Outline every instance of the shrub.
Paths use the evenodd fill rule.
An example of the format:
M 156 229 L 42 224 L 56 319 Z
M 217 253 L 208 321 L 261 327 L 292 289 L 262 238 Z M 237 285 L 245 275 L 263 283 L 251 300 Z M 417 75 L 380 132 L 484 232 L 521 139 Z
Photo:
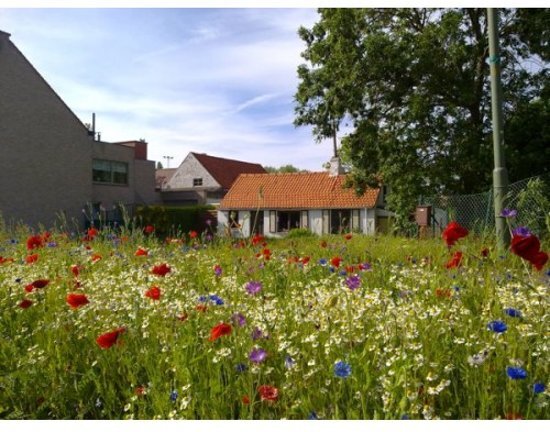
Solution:
M 171 207 L 163 206 L 145 206 L 137 208 L 136 213 L 139 222 L 142 226 L 149 225 L 153 225 L 157 235 L 165 236 L 167 235 L 176 236 L 181 233 L 187 233 L 192 230 L 202 232 L 208 228 L 207 220 L 211 221 L 210 228 L 215 229 L 216 217 L 213 211 L 215 207 L 209 206 Z
M 316 234 L 309 230 L 305 228 L 296 228 L 290 230 L 287 236 L 290 239 L 295 238 L 312 237 L 316 237 Z

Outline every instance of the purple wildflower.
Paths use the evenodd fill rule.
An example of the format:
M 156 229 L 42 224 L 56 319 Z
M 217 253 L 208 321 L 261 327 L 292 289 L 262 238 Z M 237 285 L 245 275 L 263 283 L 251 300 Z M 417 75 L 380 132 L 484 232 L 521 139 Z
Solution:
M 360 287 L 361 283 L 361 281 L 360 277 L 356 275 L 352 275 L 352 276 L 347 277 L 345 282 L 349 289 L 353 291 L 354 290 Z
M 215 276 L 219 277 L 221 276 L 223 271 L 221 266 L 219 265 L 215 265 L 214 268 L 214 272 Z
M 249 355 L 249 360 L 254 363 L 258 364 L 263 362 L 267 357 L 267 353 L 264 349 L 260 348 L 258 348 L 252 350 Z
M 245 287 L 247 291 L 250 295 L 255 295 L 262 290 L 262 283 L 258 281 L 251 281 L 247 283 Z
M 532 235 L 531 231 L 526 227 L 520 226 L 513 230 L 513 235 L 517 235 L 523 237 L 527 237 Z
M 253 340 L 256 340 L 261 338 L 264 336 L 262 331 L 257 327 L 255 327 L 252 332 L 251 336 Z
M 232 320 L 235 326 L 243 327 L 245 324 L 246 326 L 246 319 L 243 314 L 239 313 L 235 313 L 232 317 Z
M 502 217 L 509 218 L 515 217 L 517 214 L 517 210 L 514 209 L 504 208 L 500 214 Z

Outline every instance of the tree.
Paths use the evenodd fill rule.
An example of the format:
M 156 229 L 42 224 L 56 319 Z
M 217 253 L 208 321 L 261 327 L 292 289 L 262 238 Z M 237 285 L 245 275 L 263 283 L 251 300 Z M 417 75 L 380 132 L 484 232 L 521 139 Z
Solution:
M 157 169 L 163 169 L 163 166 L 161 162 L 159 161 L 157 161 L 156 168 Z
M 311 29 L 300 28 L 299 35 L 307 46 L 302 55 L 306 62 L 297 69 L 300 81 L 296 94 L 295 125 L 312 125 L 315 139 L 329 138 L 344 123 L 352 131 L 342 139 L 341 157 L 352 166 L 349 184 L 360 193 L 368 186 L 376 186 L 382 181 L 390 186 L 389 207 L 397 213 L 397 226 L 405 226 L 420 195 L 439 193 L 475 193 L 490 188 L 493 162 L 492 153 L 487 24 L 486 9 L 319 9 L 320 19 Z M 548 61 L 548 9 L 516 10 L 501 10 L 501 57 L 505 122 L 516 117 L 516 130 L 520 129 L 521 113 L 534 109 L 545 119 L 543 107 L 547 105 Z M 516 139 L 507 144 L 516 146 L 512 166 L 525 156 L 521 148 L 532 146 L 532 154 L 548 151 L 548 134 L 542 134 L 528 143 Z M 549 164 L 539 161 L 538 168 Z
M 281 166 L 278 168 L 270 166 L 265 166 L 264 169 L 269 173 L 291 173 L 302 172 L 306 172 L 306 170 L 301 170 L 290 164 L 285 165 Z

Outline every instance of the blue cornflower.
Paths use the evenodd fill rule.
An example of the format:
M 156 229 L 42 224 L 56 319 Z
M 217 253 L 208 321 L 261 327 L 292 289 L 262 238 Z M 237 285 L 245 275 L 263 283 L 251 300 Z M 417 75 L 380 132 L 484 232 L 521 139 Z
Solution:
M 235 366 L 236 371 L 240 373 L 245 372 L 247 370 L 247 366 L 245 364 L 241 363 L 240 363 Z
M 356 275 L 353 275 L 346 278 L 346 284 L 350 290 L 354 290 L 360 287 L 361 283 L 361 281 L 360 277 Z
M 223 305 L 224 303 L 224 302 L 219 296 L 215 295 L 211 295 L 210 294 L 209 299 L 217 305 Z
M 507 325 L 502 321 L 497 320 L 490 322 L 487 326 L 488 329 L 493 331 L 496 333 L 502 333 L 506 331 L 507 329 Z
M 205 296 L 200 296 L 198 299 L 199 302 L 203 303 L 207 301 L 209 299 Z
M 409 415 L 405 414 L 404 413 L 401 417 L 401 420 L 408 420 L 410 419 Z
M 518 318 L 522 316 L 521 312 L 519 310 L 512 308 L 506 308 L 504 311 L 508 316 L 513 317 L 518 317 Z
M 339 361 L 335 363 L 334 368 L 334 374 L 336 377 L 345 378 L 349 377 L 351 374 L 351 365 L 347 363 L 342 361 Z
M 508 377 L 514 380 L 524 379 L 527 377 L 527 373 L 524 369 L 520 367 L 515 367 L 509 366 L 506 368 L 506 372 L 508 376 Z
M 328 262 L 327 259 L 323 258 L 322 258 L 317 262 L 322 266 L 326 266 Z
M 314 411 L 313 411 L 309 414 L 308 419 L 311 420 L 317 420 L 319 419 L 316 412 Z
M 341 270 L 339 273 L 340 276 L 345 276 L 347 275 L 347 271 L 345 270 Z
M 15 239 L 10 239 L 9 242 L 11 244 L 16 244 L 19 242 Z
M 53 241 L 48 243 L 47 242 L 47 247 L 52 248 L 57 247 L 57 243 Z
M 178 394 L 177 390 L 173 390 L 174 391 L 171 391 L 170 395 L 170 399 L 173 403 L 174 402 L 177 400 Z
M 545 390 L 545 386 L 543 383 L 539 382 L 538 382 L 533 385 L 533 391 L 535 394 L 539 394 L 544 392 Z
M 514 209 L 504 208 L 501 213 L 500 215 L 503 217 L 508 218 L 515 217 L 517 214 L 517 210 Z
M 287 355 L 286 354 L 285 361 L 285 366 L 287 369 L 291 369 L 295 364 L 296 363 L 294 359 L 291 356 Z

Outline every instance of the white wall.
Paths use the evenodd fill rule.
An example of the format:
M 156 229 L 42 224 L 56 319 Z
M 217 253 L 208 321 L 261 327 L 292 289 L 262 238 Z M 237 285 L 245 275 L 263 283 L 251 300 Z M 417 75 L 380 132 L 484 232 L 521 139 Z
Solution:
M 221 187 L 210 174 L 204 168 L 194 156 L 193 154 L 189 153 L 173 175 L 166 185 L 166 189 L 174 189 L 193 188 L 193 178 L 202 178 L 202 186 L 196 187 L 200 189 L 209 187 L 216 188 Z
M 314 233 L 318 235 L 322 235 L 323 234 L 322 229 L 322 210 L 311 210 L 307 213 L 309 213 L 309 219 L 308 221 L 309 225 L 309 229 Z

